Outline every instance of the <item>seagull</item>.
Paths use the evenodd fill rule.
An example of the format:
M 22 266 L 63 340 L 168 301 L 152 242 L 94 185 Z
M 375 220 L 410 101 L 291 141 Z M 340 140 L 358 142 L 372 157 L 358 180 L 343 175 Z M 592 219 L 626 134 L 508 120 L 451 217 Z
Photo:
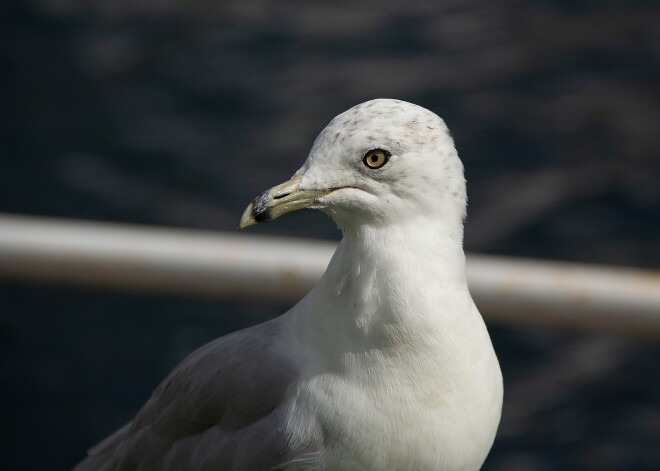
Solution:
M 378 99 L 362 103 L 335 117 L 317 137 L 303 166 L 286 182 L 264 192 L 247 207 L 240 221 L 241 228 L 273 219 L 300 208 L 317 208 L 331 217 L 344 234 L 321 280 L 299 303 L 278 318 L 214 340 L 191 354 L 159 385 L 135 419 L 90 450 L 75 471 L 154 470 L 224 470 L 228 471 L 323 470 L 401 470 L 476 470 L 481 467 L 493 443 L 501 413 L 503 389 L 499 364 L 485 325 L 468 291 L 463 246 L 463 222 L 466 212 L 466 190 L 463 168 L 445 121 L 427 109 L 400 100 Z

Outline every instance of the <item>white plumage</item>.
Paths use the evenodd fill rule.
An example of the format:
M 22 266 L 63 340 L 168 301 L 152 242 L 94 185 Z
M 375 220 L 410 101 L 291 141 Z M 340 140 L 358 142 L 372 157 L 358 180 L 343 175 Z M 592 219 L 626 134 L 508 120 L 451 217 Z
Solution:
M 343 231 L 342 240 L 322 279 L 295 307 L 277 319 L 218 339 L 193 353 L 170 374 L 131 423 L 94 448 L 76 470 L 476 470 L 481 466 L 492 444 L 499 421 L 502 401 L 502 375 L 487 330 L 467 288 L 462 240 L 466 198 L 463 169 L 447 127 L 439 117 L 424 108 L 398 100 L 380 99 L 360 104 L 336 117 L 318 136 L 305 164 L 289 181 L 264 193 L 249 206 L 240 222 L 242 227 L 304 207 L 315 207 L 329 214 Z

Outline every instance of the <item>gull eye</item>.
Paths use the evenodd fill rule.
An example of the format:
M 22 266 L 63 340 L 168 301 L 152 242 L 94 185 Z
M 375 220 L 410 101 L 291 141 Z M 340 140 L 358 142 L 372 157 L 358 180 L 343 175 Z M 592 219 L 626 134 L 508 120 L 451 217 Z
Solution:
M 377 169 L 383 167 L 388 161 L 391 154 L 388 151 L 380 149 L 374 149 L 367 152 L 363 158 L 363 161 L 366 166 L 371 169 Z

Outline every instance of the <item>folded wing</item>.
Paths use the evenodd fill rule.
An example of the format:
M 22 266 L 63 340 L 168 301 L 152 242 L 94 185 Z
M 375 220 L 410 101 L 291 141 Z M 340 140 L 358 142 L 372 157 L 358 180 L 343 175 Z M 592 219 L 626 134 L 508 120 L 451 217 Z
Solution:
M 166 470 L 271 470 L 292 458 L 281 431 L 281 417 L 278 409 L 296 376 L 294 366 L 272 348 L 280 325 L 274 320 L 218 339 L 204 346 L 187 357 L 160 385 L 133 421 L 91 449 L 87 458 L 76 467 L 75 471 Z

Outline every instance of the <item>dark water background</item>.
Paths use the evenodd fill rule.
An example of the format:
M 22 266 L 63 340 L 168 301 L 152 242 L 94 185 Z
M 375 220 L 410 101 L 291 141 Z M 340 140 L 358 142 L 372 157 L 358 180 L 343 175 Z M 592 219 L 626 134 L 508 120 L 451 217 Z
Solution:
M 0 211 L 232 231 L 246 203 L 260 191 L 288 177 L 303 161 L 315 135 L 332 117 L 356 103 L 380 96 L 413 101 L 440 114 L 451 127 L 466 168 L 470 201 L 465 247 L 471 251 L 654 268 L 660 267 L 660 4 L 656 1 L 612 0 L 604 1 L 478 0 L 423 2 L 184 1 L 16 0 L 0 4 Z M 0 415 L 4 432 L 0 445 L 0 470 L 57 470 L 70 468 L 92 444 L 131 418 L 161 378 L 190 351 L 212 338 L 282 313 L 286 306 L 247 304 L 20 284 L 0 281 Z M 660 470 L 660 347 L 655 340 L 495 325 L 490 328 L 507 383 L 503 421 L 485 470 Z M 307 211 L 255 229 L 261 233 L 336 238 L 340 235 L 325 216 Z

